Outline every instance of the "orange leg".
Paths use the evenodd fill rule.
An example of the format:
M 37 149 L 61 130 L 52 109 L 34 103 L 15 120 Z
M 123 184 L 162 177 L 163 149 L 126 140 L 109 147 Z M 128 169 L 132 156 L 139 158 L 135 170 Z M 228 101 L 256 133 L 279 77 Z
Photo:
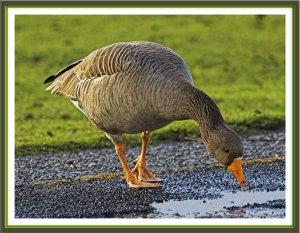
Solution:
M 125 156 L 125 145 L 122 143 L 116 143 L 115 146 L 116 153 L 118 154 L 120 161 L 122 165 L 126 180 L 128 184 L 129 188 L 159 188 L 160 186 L 156 184 L 143 182 L 136 179 L 136 178 L 131 171 L 126 161 Z
M 132 172 L 138 180 L 142 181 L 151 182 L 157 182 L 162 181 L 161 179 L 154 176 L 146 167 L 146 150 L 148 142 L 150 137 L 150 133 L 146 131 L 142 133 L 142 147 L 141 154 L 137 159 L 132 162 L 136 164 L 136 165 Z

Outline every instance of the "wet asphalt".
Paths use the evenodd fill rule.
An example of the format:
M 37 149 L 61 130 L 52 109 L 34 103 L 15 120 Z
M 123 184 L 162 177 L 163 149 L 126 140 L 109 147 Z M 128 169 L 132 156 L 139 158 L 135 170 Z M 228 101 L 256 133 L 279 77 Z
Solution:
M 231 213 L 244 212 L 243 217 L 252 218 L 265 218 L 270 217 L 281 218 L 285 217 L 285 198 L 273 199 L 272 192 L 285 190 L 285 135 L 284 130 L 242 134 L 244 149 L 244 161 L 251 161 L 244 164 L 244 170 L 248 185 L 246 189 L 240 188 L 231 174 L 223 168 L 217 165 L 216 161 L 207 153 L 201 141 L 167 142 L 149 146 L 147 153 L 147 165 L 149 170 L 153 171 L 158 177 L 163 179 L 160 189 L 129 189 L 125 182 L 121 180 L 122 168 L 117 156 L 114 151 L 113 147 L 96 150 L 88 150 L 79 152 L 62 152 L 54 154 L 30 155 L 15 158 L 15 218 L 111 218 L 115 217 L 126 218 L 138 217 L 159 218 L 167 217 L 155 208 L 155 203 L 167 203 L 171 200 L 183 201 L 188 200 L 211 200 L 223 198 L 226 193 L 240 194 L 245 193 L 263 192 L 270 193 L 270 198 L 262 203 L 247 203 L 247 199 L 242 205 L 222 206 L 226 213 L 218 211 L 197 217 L 221 218 L 226 217 L 242 217 Z M 132 168 L 131 162 L 140 154 L 140 148 L 127 148 L 127 160 Z M 179 213 L 169 216 L 177 218 L 186 217 Z M 98 174 L 107 174 L 99 178 L 91 178 Z M 74 180 L 79 177 L 87 178 L 84 180 Z M 276 158 L 271 161 L 265 158 Z M 262 210 L 267 210 L 261 215 Z

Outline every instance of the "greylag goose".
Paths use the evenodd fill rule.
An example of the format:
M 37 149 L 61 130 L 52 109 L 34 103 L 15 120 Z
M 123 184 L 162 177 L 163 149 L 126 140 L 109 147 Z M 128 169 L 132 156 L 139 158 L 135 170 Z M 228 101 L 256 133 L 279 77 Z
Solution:
M 177 53 L 162 45 L 152 42 L 138 41 L 136 42 L 122 42 L 109 45 L 91 52 L 88 56 L 71 64 L 62 70 L 46 79 L 44 83 L 53 82 L 46 90 L 50 90 L 52 94 L 59 94 L 70 100 L 96 127 L 104 131 L 106 135 L 113 143 L 122 166 L 127 184 L 131 188 L 157 188 L 161 186 L 156 183 L 162 181 L 146 168 L 146 151 L 151 131 L 161 128 L 174 121 L 192 119 L 198 122 L 201 136 L 207 150 L 217 161 L 225 166 L 236 178 L 241 187 L 246 187 L 242 166 L 243 146 L 239 135 L 227 126 L 218 108 L 212 99 L 202 91 L 194 86 L 191 74 L 185 62 Z M 122 139 L 122 133 L 133 134 L 142 132 L 142 147 L 140 156 L 135 160 L 135 168 L 131 171 L 126 161 L 125 154 L 125 146 Z

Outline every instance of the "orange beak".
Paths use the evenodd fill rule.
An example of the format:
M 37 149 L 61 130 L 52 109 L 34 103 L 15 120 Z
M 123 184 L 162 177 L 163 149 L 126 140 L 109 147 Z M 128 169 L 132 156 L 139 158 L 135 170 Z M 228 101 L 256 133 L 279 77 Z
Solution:
M 242 160 L 240 159 L 234 159 L 234 160 L 227 169 L 228 170 L 232 173 L 237 180 L 240 185 L 242 188 L 246 188 L 247 186 L 244 175 L 242 165 Z

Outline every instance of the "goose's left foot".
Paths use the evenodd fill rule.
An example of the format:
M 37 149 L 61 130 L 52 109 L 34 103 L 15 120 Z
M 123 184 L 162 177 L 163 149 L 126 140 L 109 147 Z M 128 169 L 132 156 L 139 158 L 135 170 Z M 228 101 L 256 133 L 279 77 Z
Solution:
M 145 165 L 141 165 L 138 163 L 132 171 L 132 173 L 139 181 L 150 182 L 159 182 L 163 180 L 157 177 L 151 172 L 147 169 Z
M 134 164 L 136 164 L 135 168 L 131 171 L 137 180 L 147 182 L 159 182 L 163 180 L 159 178 L 158 178 L 146 168 L 146 157 L 145 159 L 146 154 L 146 150 L 148 142 L 150 138 L 150 132 L 144 131 L 141 136 L 142 140 L 142 149 L 141 154 L 138 158 L 133 161 Z

